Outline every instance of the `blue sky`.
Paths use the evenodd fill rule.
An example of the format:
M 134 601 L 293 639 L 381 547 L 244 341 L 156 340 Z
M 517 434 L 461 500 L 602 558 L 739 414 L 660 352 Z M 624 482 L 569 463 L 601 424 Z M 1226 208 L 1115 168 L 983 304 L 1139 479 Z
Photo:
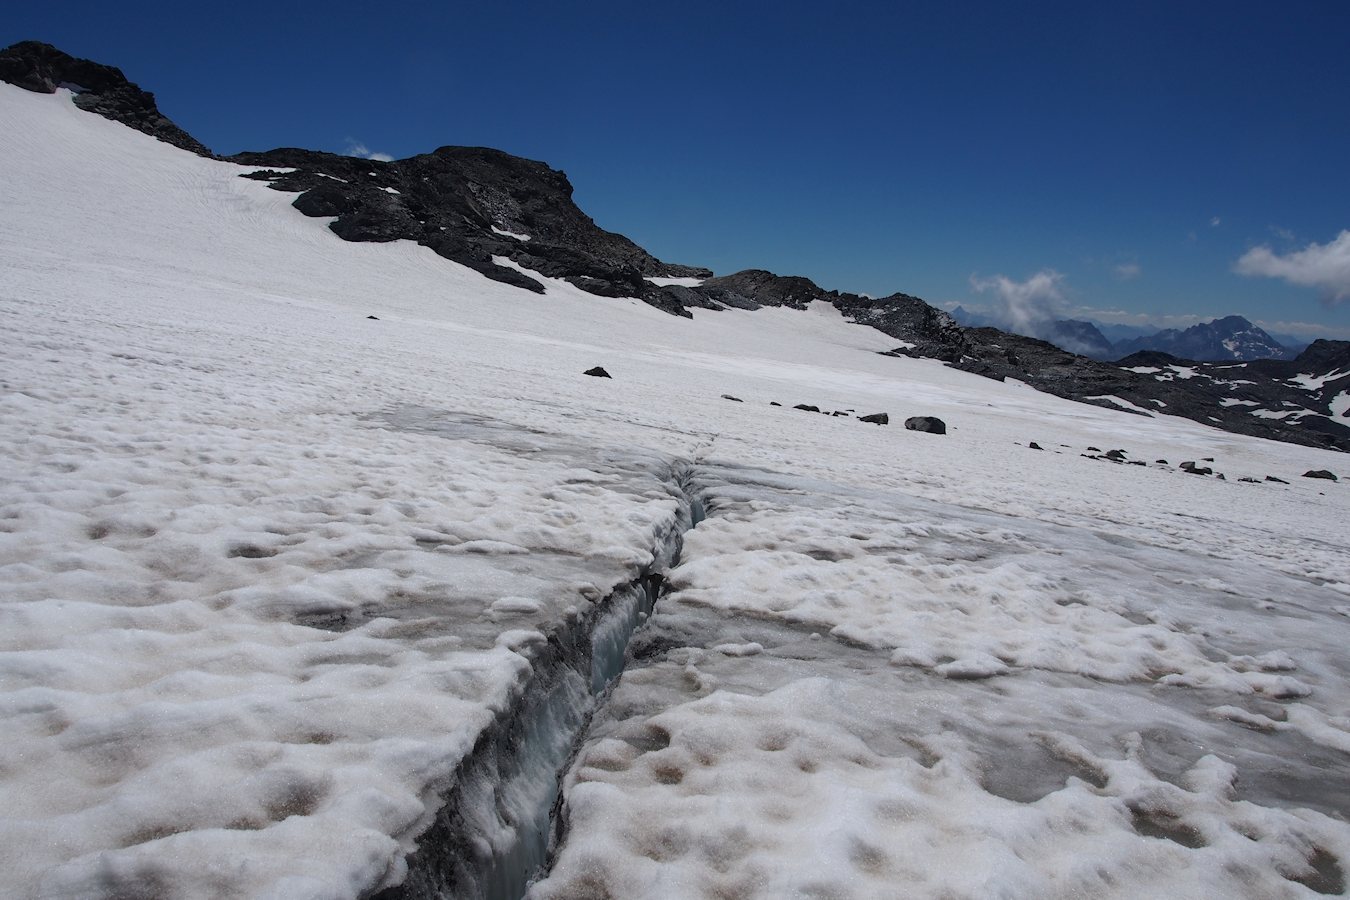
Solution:
M 710 266 L 721 273 L 754 266 L 811 277 L 824 286 L 879 295 L 901 290 L 940 304 L 994 307 L 1026 301 L 1070 315 L 1177 325 L 1237 312 L 1281 331 L 1350 339 L 1350 233 L 1350 83 L 1350 3 L 1286 3 L 681 3 L 662 8 L 630 3 L 274 3 L 23 4 L 0 19 L 0 44 L 31 37 L 121 68 L 157 96 L 165 112 L 219 153 L 289 145 L 407 156 L 448 144 L 487 145 L 545 161 L 571 176 L 578 203 L 604 227 L 627 234 L 665 260 Z

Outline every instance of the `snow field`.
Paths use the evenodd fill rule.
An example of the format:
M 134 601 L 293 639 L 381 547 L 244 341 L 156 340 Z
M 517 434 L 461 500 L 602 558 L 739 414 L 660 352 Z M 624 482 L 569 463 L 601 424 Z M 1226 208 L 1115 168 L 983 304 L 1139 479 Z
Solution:
M 833 309 L 697 312 L 693 322 L 547 280 L 545 297 L 497 284 L 411 244 L 346 244 L 238 167 L 197 158 L 52 98 L 0 84 L 0 577 L 0 893 L 18 897 L 109 897 L 137 889 L 169 896 L 351 897 L 402 877 L 402 865 L 468 750 L 530 679 L 529 648 L 548 630 L 635 576 L 678 515 L 674 471 L 694 464 L 717 514 L 698 527 L 651 634 L 678 636 L 684 648 L 624 675 L 607 716 L 660 718 L 673 758 L 722 735 L 717 767 L 677 759 L 682 774 L 589 765 L 589 746 L 572 774 L 570 842 L 543 896 L 603 882 L 625 897 L 650 880 L 674 896 L 833 883 L 835 894 L 865 896 L 919 869 L 918 895 L 979 883 L 986 896 L 1204 885 L 1229 895 L 1296 896 L 1312 846 L 1344 861 L 1345 760 L 1350 721 L 1341 655 L 1350 608 L 1349 506 L 1343 485 L 1298 480 L 1306 468 L 1344 468 L 1339 455 L 1075 404 L 920 361 L 879 357 L 895 340 L 845 322 Z M 790 410 L 799 401 L 839 410 L 942 415 L 952 429 L 945 438 Z M 1080 458 L 1089 444 L 1172 461 L 1216 457 L 1229 482 Z M 1156 796 L 1209 842 L 1201 849 L 1137 833 L 1130 810 Z M 1215 780 L 1189 800 L 1180 778 L 1209 754 L 1236 767 L 1252 798 L 1230 799 Z M 1029 803 L 988 791 L 994 746 L 1020 747 L 1027 763 L 999 782 L 1034 781 L 1047 793 Z M 767 734 L 776 718 L 812 748 L 819 786 Z M 1086 747 L 1068 775 L 1030 734 L 1048 728 Z M 665 820 L 717 845 L 725 850 L 665 852 Z M 1209 749 L 1172 759 L 1159 735 L 1203 734 Z M 883 816 L 875 795 L 913 803 L 911 818 Z M 961 847 L 983 868 L 931 867 Z M 1295 482 L 1286 487 L 1233 481 L 1268 473 Z M 628 827 L 668 860 L 628 847 Z M 936 768 L 906 740 L 940 747 Z M 1082 861 L 1105 855 L 1110 884 Z M 1215 822 L 1259 835 L 1237 844 Z M 821 837 L 841 821 L 876 823 Z M 602 363 L 613 381 L 579 375 Z
M 1349 846 L 1346 678 L 1334 591 L 1309 587 L 1249 564 L 1205 559 L 1083 532 L 756 471 L 709 464 L 698 475 L 710 516 L 686 536 L 684 557 L 627 670 L 567 778 L 567 834 L 554 871 L 528 895 L 534 900 L 588 897 L 972 897 L 1171 896 L 1296 897 L 1344 890 L 1342 863 Z M 1292 588 L 1299 601 L 1278 607 L 1261 599 Z

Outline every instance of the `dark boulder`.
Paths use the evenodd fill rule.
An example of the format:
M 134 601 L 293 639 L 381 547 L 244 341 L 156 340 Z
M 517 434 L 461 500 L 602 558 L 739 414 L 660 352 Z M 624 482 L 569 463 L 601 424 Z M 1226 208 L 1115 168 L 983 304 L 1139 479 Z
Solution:
M 792 408 L 799 410 L 818 413 L 821 412 L 819 408 L 813 405 L 801 404 L 797 404 Z
M 871 414 L 859 417 L 859 421 L 869 423 L 881 425 L 885 425 L 889 424 L 889 418 L 888 413 L 884 413 Z
M 720 398 L 727 400 L 740 403 L 740 402 L 744 402 L 740 398 L 727 394 L 723 394 Z
M 1113 449 L 1106 452 L 1105 457 L 1108 459 L 1116 461 L 1124 461 L 1127 455 L 1125 451 L 1118 449 Z
M 1337 476 L 1328 470 L 1309 470 L 1303 474 L 1303 477 L 1308 478 L 1321 479 L 1334 481 L 1338 480 Z
M 907 418 L 904 424 L 907 430 L 923 432 L 942 435 L 946 433 L 947 429 L 945 422 L 939 418 L 930 416 L 918 416 Z
M 1038 450 L 1044 450 L 1044 448 L 1036 442 L 1033 441 L 1029 443 L 1029 449 Z
M 1191 474 L 1206 475 L 1214 474 L 1212 468 L 1199 466 L 1195 461 L 1184 461 L 1178 465 L 1183 470 Z
M 602 367 L 597 366 L 585 371 L 583 374 L 589 376 L 604 378 L 611 378 L 612 376 Z
M 1266 475 L 1264 480 L 1267 482 L 1272 482 L 1282 484 L 1289 484 L 1289 482 L 1275 476 Z

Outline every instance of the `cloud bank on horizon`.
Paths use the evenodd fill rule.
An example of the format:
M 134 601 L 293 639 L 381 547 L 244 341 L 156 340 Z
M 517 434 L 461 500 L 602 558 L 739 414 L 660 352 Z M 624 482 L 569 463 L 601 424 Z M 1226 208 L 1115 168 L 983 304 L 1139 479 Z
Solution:
M 1306 248 L 1281 255 L 1265 244 L 1249 249 L 1235 264 L 1234 270 L 1241 275 L 1277 278 L 1298 286 L 1317 288 L 1331 305 L 1336 305 L 1350 299 L 1350 229 L 1345 229 L 1327 244 L 1310 243 Z

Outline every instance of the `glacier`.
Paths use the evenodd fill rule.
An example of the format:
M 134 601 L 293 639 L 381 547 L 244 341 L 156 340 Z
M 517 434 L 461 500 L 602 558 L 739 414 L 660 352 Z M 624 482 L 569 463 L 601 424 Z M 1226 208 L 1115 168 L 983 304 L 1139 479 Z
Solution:
M 1072 402 L 917 359 L 883 356 L 896 342 L 822 304 L 675 318 L 633 299 L 596 297 L 538 274 L 543 296 L 495 282 L 410 243 L 346 244 L 234 164 L 197 157 L 75 108 L 67 91 L 41 96 L 0 84 L 0 454 L 0 894 L 17 898 L 486 896 L 583 897 L 1303 896 L 1344 893 L 1350 850 L 1350 675 L 1350 498 L 1346 484 L 1298 478 L 1307 469 L 1343 470 L 1343 455 Z M 796 405 L 943 418 L 944 437 L 793 410 Z M 1200 478 L 1156 462 L 1210 458 L 1228 479 Z M 1138 467 L 1083 456 L 1090 447 L 1123 448 Z

